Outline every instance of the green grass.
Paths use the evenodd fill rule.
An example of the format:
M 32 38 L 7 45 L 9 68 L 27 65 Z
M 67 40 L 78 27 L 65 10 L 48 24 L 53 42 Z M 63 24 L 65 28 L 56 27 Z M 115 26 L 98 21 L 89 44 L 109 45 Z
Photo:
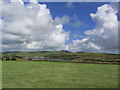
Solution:
M 9 53 L 11 52 L 7 53 L 3 53 L 2 55 L 4 56 L 8 56 L 8 57 L 12 56 L 16 56 L 29 57 L 39 57 L 43 56 L 53 58 L 62 59 L 75 60 L 79 60 L 94 59 L 95 60 L 96 59 L 104 61 L 116 61 L 114 60 L 119 58 L 117 54 L 112 54 L 98 53 L 69 53 L 63 52 L 53 51 L 49 51 L 47 52 L 13 52 Z
M 3 88 L 117 88 L 118 84 L 118 65 L 105 65 L 99 64 L 101 65 L 93 64 L 87 64 L 73 63 L 55 62 L 40 62 L 22 61 L 4 61 L 2 62 L 3 72 L 2 80 L 3 84 Z

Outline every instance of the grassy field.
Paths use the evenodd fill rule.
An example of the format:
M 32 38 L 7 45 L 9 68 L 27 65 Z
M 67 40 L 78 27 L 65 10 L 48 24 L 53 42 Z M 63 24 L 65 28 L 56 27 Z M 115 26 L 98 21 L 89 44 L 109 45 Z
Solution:
M 3 84 L 3 88 L 117 88 L 118 84 L 118 65 L 107 65 L 99 64 L 101 65 L 95 64 L 87 64 L 73 63 L 55 62 L 41 62 L 23 61 L 4 61 L 2 62 L 3 72 L 3 77 L 2 75 L 3 81 L 2 79 Z
M 2 56 L 4 57 L 5 56 L 10 57 L 14 56 L 29 57 L 46 57 L 58 59 L 74 60 L 76 60 L 80 61 L 78 60 L 82 61 L 80 60 L 85 61 L 116 61 L 116 59 L 120 59 L 119 58 L 117 54 L 113 54 L 99 53 L 84 53 L 86 52 L 80 53 L 75 53 L 71 52 L 73 53 L 67 52 L 53 51 L 39 51 L 37 52 L 15 52 L 3 53 Z

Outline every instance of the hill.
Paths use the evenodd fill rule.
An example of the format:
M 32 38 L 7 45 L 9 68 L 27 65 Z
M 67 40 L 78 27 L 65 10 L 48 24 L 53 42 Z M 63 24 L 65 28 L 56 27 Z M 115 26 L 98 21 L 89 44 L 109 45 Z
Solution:
M 70 60 L 85 61 L 119 61 L 120 59 L 118 54 L 114 54 L 100 53 L 92 53 L 80 52 L 76 52 L 72 53 L 74 52 L 70 52 L 68 51 L 63 50 L 61 51 L 41 51 L 27 52 L 6 52 L 2 53 L 2 56 L 5 57 L 39 57 L 50 58 L 59 59 Z

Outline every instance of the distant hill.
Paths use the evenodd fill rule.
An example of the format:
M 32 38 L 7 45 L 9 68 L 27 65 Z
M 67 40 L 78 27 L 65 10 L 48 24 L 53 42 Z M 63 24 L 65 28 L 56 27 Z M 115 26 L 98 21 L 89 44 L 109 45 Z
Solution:
M 10 57 L 14 57 L 12 56 L 17 57 L 44 57 L 48 58 L 49 56 L 49 58 L 60 59 L 72 60 L 76 60 L 80 61 L 78 60 L 82 61 L 80 60 L 85 61 L 119 61 L 120 59 L 120 57 L 117 56 L 119 56 L 118 54 L 114 54 L 100 53 L 90 53 L 86 52 L 88 53 L 84 52 L 75 52 L 73 53 L 66 50 L 63 50 L 59 51 L 39 51 L 25 52 L 17 52 L 19 51 L 15 52 L 17 51 L 13 52 L 8 52 L 2 53 L 3 58 L 4 56 L 7 57 L 5 56 Z
M 58 52 L 62 52 L 71 53 L 70 51 L 66 50 L 61 50 Z

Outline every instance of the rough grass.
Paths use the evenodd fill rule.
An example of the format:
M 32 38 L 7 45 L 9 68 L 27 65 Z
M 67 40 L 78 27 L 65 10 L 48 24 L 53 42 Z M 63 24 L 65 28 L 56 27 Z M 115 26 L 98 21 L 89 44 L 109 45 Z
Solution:
M 117 88 L 118 86 L 118 65 L 105 65 L 87 64 L 73 63 L 55 62 L 39 62 L 21 61 L 4 61 L 2 62 L 3 72 L 3 77 L 2 75 L 3 88 Z
M 111 61 L 112 60 L 113 61 L 118 58 L 118 57 L 117 53 L 115 56 L 115 54 L 111 54 L 99 53 L 69 53 L 54 51 L 50 51 L 52 52 L 49 51 L 47 52 L 15 52 L 9 53 L 11 52 L 7 53 L 4 53 L 1 55 L 5 56 L 9 56 L 7 57 L 12 56 L 16 56 L 14 55 L 25 57 L 39 57 L 43 56 L 53 58 L 62 59 L 66 59 L 70 60 L 75 59 L 79 60 L 90 59 L 98 59 L 106 61 Z

